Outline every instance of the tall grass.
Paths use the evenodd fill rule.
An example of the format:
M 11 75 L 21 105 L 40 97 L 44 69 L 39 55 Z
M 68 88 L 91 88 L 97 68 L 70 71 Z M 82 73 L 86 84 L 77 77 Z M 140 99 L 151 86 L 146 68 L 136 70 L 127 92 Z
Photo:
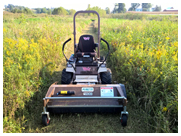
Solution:
M 135 12 L 137 13 L 131 13 L 127 12 L 129 13 L 125 13 L 109 14 L 102 17 L 107 18 L 112 18 L 128 20 L 145 20 L 143 19 L 151 20 L 155 20 L 159 21 L 166 20 L 178 21 L 178 15 L 154 15 L 150 13 L 154 13 L 152 12 L 148 12 L 148 14 L 144 14 L 141 12 L 142 13 Z
M 73 19 L 68 17 L 62 17 L 58 16 L 50 17 L 52 16 L 42 17 L 26 16 L 22 14 L 9 17 L 9 14 L 4 14 L 3 27 L 3 132 L 20 132 L 24 129 L 23 125 L 26 121 L 25 114 L 29 114 L 26 108 L 25 110 L 25 105 L 35 94 L 35 92 L 40 91 L 39 89 L 42 84 L 49 81 L 48 77 L 45 75 L 47 70 L 51 75 L 55 69 L 59 66 L 64 59 L 61 50 L 63 42 L 70 37 L 72 37 L 73 29 Z M 79 32 L 91 21 L 89 20 L 82 20 L 77 19 L 79 23 L 77 24 L 77 28 Z M 40 70 L 42 74 L 40 77 Z
M 115 80 L 126 85 L 128 96 L 129 101 L 134 106 L 143 110 L 146 115 L 140 115 L 140 117 L 146 117 L 147 123 L 147 127 L 155 130 L 155 132 L 178 132 L 178 22 L 174 22 L 169 20 L 158 21 L 140 20 L 135 21 L 112 19 L 103 19 L 101 25 L 102 37 L 110 43 L 111 47 L 111 54 L 108 63 L 112 69 Z M 106 50 L 106 46 L 104 44 L 102 47 L 102 51 Z

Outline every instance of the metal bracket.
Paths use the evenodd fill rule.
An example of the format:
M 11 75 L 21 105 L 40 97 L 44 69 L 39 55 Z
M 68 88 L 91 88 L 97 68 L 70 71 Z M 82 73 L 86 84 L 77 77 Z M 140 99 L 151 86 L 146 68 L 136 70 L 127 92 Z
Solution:
M 47 118 L 50 120 L 49 112 L 46 111 L 46 107 L 43 107 L 43 110 L 42 115 L 47 115 Z
M 128 112 L 126 110 L 126 106 L 122 107 L 124 108 L 122 112 L 121 110 L 121 115 L 120 119 L 121 119 L 123 114 L 126 114 L 128 117 Z

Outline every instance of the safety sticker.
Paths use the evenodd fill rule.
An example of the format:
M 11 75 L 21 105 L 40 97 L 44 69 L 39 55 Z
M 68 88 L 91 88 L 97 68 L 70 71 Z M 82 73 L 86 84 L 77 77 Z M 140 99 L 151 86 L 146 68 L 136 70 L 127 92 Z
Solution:
M 92 87 L 82 87 L 82 92 L 93 92 L 94 90 L 94 88 Z
M 101 97 L 114 97 L 114 92 L 113 87 L 101 87 Z

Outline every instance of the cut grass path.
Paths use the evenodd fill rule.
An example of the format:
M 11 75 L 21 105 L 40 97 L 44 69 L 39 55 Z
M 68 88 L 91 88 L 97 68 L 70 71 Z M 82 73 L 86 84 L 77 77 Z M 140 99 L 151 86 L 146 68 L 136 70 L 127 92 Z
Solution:
M 147 125 L 146 120 L 139 109 L 136 109 L 131 106 L 128 101 L 127 110 L 129 113 L 128 121 L 127 125 L 128 126 L 123 128 L 119 119 L 120 117 L 120 113 L 113 114 L 103 113 L 100 114 L 96 113 L 83 113 L 79 114 L 77 113 L 71 114 L 73 113 L 61 114 L 54 114 L 50 113 L 50 119 L 51 117 L 50 125 L 48 126 L 43 126 L 41 113 L 43 109 L 43 99 L 47 91 L 49 86 L 55 81 L 60 81 L 61 79 L 61 72 L 64 67 L 65 67 L 65 61 L 63 61 L 64 64 L 61 64 L 54 73 L 51 83 L 48 83 L 41 87 L 37 93 L 32 99 L 32 101 L 26 104 L 26 108 L 28 109 L 28 114 L 26 117 L 27 121 L 25 125 L 25 129 L 24 132 L 32 133 L 30 132 L 43 133 L 45 132 L 50 133 L 85 133 L 134 133 L 138 132 L 142 133 L 143 132 L 152 132 Z M 95 43 L 98 40 L 96 39 L 97 35 L 94 31 L 93 27 L 93 24 L 90 24 L 83 32 L 83 34 L 90 34 L 94 36 Z M 67 53 L 67 57 L 69 57 L 72 52 L 73 54 L 73 48 L 67 47 L 65 48 L 68 48 Z M 80 37 L 79 33 L 77 37 Z M 113 75 L 114 77 L 114 72 Z M 69 52 L 69 56 L 68 55 Z

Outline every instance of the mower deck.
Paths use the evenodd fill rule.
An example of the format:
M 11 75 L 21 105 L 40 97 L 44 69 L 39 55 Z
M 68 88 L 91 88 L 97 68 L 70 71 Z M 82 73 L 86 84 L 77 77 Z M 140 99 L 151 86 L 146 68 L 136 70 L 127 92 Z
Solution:
M 54 84 L 52 85 L 51 85 L 44 99 L 44 107 L 47 107 L 47 111 L 58 113 L 73 112 L 120 112 L 123 108 L 123 106 L 126 106 L 127 100 L 122 89 L 119 84 L 96 85 L 58 85 Z M 57 95 L 57 93 L 63 91 L 73 91 L 75 95 L 71 95 L 63 94 Z
M 117 109 L 112 111 L 121 111 L 122 107 L 126 106 L 127 100 L 122 89 L 119 84 L 95 85 L 58 85 L 55 84 L 51 85 L 44 99 L 44 107 L 47 107 L 48 112 L 50 110 L 56 112 L 61 112 L 72 111 L 70 110 L 77 112 L 87 112 L 86 107 L 90 113 L 90 109 L 95 110 L 97 111 L 97 108 L 105 109 L 107 108 L 111 109 Z M 62 91 L 74 91 L 74 95 L 63 94 L 57 95 L 57 93 Z M 84 110 L 77 110 L 81 108 L 84 108 Z M 113 90 L 113 93 L 108 90 Z M 51 109 L 58 109 L 57 111 Z M 62 108 L 63 110 L 60 109 Z

